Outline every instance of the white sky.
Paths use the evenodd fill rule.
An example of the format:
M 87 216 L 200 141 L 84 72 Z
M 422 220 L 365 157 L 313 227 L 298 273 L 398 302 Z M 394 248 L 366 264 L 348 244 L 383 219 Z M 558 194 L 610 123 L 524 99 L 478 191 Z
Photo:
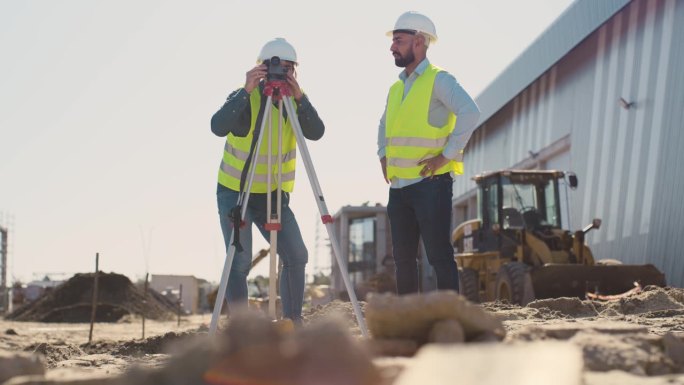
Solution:
M 299 59 L 299 81 L 327 126 L 325 137 L 308 145 L 331 215 L 344 205 L 386 203 L 388 191 L 381 174 L 376 155 L 377 124 L 384 107 L 386 93 L 399 72 L 389 51 L 390 39 L 384 35 L 403 11 L 418 10 L 434 20 L 440 40 L 427 51 L 431 61 L 451 72 L 474 98 L 569 6 L 572 0 L 389 1 L 291 1 L 67 0 L 0 0 L 0 219 L 14 218 L 8 280 L 30 280 L 46 273 L 74 273 L 94 270 L 94 253 L 100 252 L 100 270 L 122 273 L 135 280 L 146 274 L 190 274 L 213 281 L 220 279 L 225 253 L 217 213 L 215 195 L 217 172 L 225 139 L 212 135 L 208 122 L 230 91 L 244 84 L 245 72 L 251 68 L 263 43 L 275 37 L 285 37 L 295 46 Z M 296 188 L 291 201 L 311 257 L 307 273 L 329 266 L 329 254 L 322 241 L 316 248 L 315 235 L 319 214 L 300 159 Z M 255 230 L 254 252 L 266 245 Z M 253 274 L 267 274 L 267 263 L 262 263 Z M 326 236 L 323 225 L 319 235 Z

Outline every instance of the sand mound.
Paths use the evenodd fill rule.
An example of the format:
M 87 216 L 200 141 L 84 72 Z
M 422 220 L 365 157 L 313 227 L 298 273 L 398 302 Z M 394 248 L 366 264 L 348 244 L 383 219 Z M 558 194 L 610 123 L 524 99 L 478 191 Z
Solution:
M 672 288 L 662 288 L 654 286 L 648 286 L 639 293 L 608 301 L 582 300 L 578 298 L 566 298 L 540 299 L 532 302 L 523 307 L 500 302 L 493 302 L 482 304 L 485 309 L 496 314 L 501 320 L 527 320 L 540 319 L 545 320 L 569 318 L 616 317 L 634 315 L 661 317 L 684 314 L 684 289 Z
M 85 353 L 77 346 L 64 342 L 55 344 L 41 343 L 37 343 L 30 345 L 23 350 L 25 351 L 42 354 L 45 358 L 46 366 L 49 368 L 54 368 L 59 362 L 83 355 Z
M 167 301 L 162 300 L 159 294 L 150 289 L 148 297 L 126 277 L 120 274 L 98 272 L 98 296 L 96 318 L 96 322 L 115 322 L 129 314 L 144 316 L 150 319 L 166 319 L 172 317 L 175 310 L 174 306 Z M 89 322 L 91 317 L 94 273 L 77 274 L 64 283 L 34 302 L 17 309 L 5 318 L 18 321 L 56 322 Z
M 111 354 L 116 356 L 137 357 L 153 354 L 168 354 L 171 346 L 199 334 L 199 332 L 168 332 L 162 335 L 153 336 L 140 340 L 118 341 L 97 341 L 91 344 L 85 343 L 79 347 L 88 354 Z
M 596 316 L 598 313 L 595 307 L 588 301 L 582 301 L 578 298 L 574 298 L 562 297 L 563 298 L 547 299 L 542 299 L 534 301 L 528 304 L 527 307 L 539 309 L 544 308 L 556 311 L 563 315 L 575 318 L 592 317 Z
M 649 286 L 644 289 L 641 293 L 621 299 L 617 301 L 612 301 L 607 304 L 606 310 L 611 310 L 620 314 L 628 315 L 667 311 L 684 309 L 684 305 L 671 297 L 665 289 L 657 287 Z
M 353 335 L 361 335 L 361 333 L 356 317 L 352 303 L 336 300 L 324 305 L 319 305 L 314 307 L 309 310 L 304 312 L 303 316 L 305 323 L 310 323 L 320 319 L 324 319 L 333 316 L 345 321 L 350 330 Z M 365 311 L 366 302 L 359 301 L 359 305 L 362 315 Z
M 670 297 L 683 305 L 684 305 L 684 288 L 665 287 L 664 289 Z

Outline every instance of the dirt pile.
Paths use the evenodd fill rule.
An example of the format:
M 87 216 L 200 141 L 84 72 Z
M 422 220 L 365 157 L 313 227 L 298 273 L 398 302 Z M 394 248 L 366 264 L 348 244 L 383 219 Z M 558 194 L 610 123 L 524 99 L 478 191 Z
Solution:
M 116 356 L 137 357 L 153 354 L 167 354 L 170 345 L 183 343 L 199 333 L 198 330 L 193 332 L 168 332 L 162 335 L 153 336 L 140 340 L 118 341 L 98 341 L 92 344 L 85 343 L 79 347 L 88 354 L 111 354 Z
M 163 319 L 172 318 L 175 306 L 154 290 L 149 290 L 147 299 L 142 290 L 136 287 L 126 276 L 114 273 L 108 273 L 98 272 L 98 296 L 97 301 L 96 322 L 115 322 L 127 315 L 139 315 L 151 319 Z M 17 309 L 5 317 L 9 320 L 47 322 L 90 322 L 92 307 L 92 302 L 95 273 L 77 274 L 64 283 L 37 300 Z
M 25 352 L 39 353 L 44 357 L 47 368 L 54 368 L 60 362 L 76 357 L 82 356 L 86 353 L 76 345 L 60 341 L 62 342 L 50 344 L 41 342 L 32 344 L 22 350 L 27 351 Z
M 324 305 L 318 305 L 304 312 L 303 317 L 305 323 L 310 323 L 321 319 L 325 319 L 331 317 L 335 317 L 339 320 L 345 322 L 349 329 L 351 334 L 355 336 L 361 336 L 362 334 L 357 321 L 353 306 L 350 302 L 336 300 Z M 359 304 L 362 314 L 365 312 L 366 303 L 359 300 Z

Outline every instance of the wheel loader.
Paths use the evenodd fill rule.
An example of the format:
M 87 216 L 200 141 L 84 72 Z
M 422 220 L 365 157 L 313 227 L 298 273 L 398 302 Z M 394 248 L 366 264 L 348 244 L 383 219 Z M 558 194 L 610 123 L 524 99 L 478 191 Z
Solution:
M 517 304 L 524 305 L 536 299 L 563 297 L 578 297 L 584 299 L 587 293 L 611 295 L 627 292 L 637 284 L 665 286 L 665 276 L 653 265 L 624 265 L 616 260 L 596 260 L 592 252 L 585 242 L 586 233 L 599 229 L 602 220 L 596 219 L 582 229 L 572 232 L 562 228 L 559 180 L 565 187 L 576 188 L 578 184 L 576 174 L 553 170 L 502 170 L 479 174 L 472 179 L 477 183 L 478 218 L 464 222 L 455 228 L 452 234 L 452 241 L 456 251 L 455 257 L 458 265 L 461 294 L 473 302 L 502 300 Z

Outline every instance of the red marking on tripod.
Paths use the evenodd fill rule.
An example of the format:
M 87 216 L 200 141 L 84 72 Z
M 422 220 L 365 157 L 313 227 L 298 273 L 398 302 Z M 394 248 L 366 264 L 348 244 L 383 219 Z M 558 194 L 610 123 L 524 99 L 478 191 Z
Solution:
M 285 96 L 291 96 L 289 86 L 287 82 L 283 80 L 270 80 L 265 83 L 264 90 L 264 95 L 273 97 L 273 99 L 278 100 Z
M 323 224 L 333 223 L 334 221 L 331 215 L 324 215 L 321 217 Z
M 265 223 L 264 225 L 264 229 L 268 231 L 279 231 L 282 229 L 282 225 L 279 223 Z
M 245 221 L 241 221 L 240 224 L 240 228 L 245 228 L 246 224 L 246 223 Z

